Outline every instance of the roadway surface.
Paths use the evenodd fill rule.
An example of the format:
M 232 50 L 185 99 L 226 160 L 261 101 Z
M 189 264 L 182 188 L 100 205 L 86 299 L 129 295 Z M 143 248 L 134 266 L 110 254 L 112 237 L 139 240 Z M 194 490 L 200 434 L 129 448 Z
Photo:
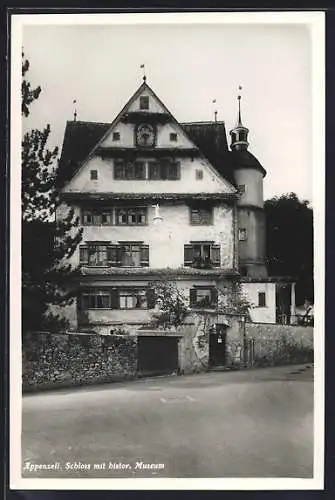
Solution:
M 23 478 L 144 477 L 313 477 L 313 365 L 304 365 L 233 372 L 211 372 L 197 375 L 150 378 L 129 382 L 53 391 L 23 396 L 22 447 Z

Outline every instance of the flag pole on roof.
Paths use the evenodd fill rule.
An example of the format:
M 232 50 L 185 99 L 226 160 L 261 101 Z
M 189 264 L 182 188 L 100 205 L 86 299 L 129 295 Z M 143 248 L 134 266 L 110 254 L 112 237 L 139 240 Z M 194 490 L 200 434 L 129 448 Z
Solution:
M 218 112 L 216 108 L 214 111 L 214 121 L 217 122 L 217 118 Z M 216 104 L 216 99 L 213 99 L 212 102 L 214 104 Z
M 145 83 L 146 79 L 145 68 L 145 64 L 141 64 L 140 67 L 142 70 L 143 68 L 143 80 Z

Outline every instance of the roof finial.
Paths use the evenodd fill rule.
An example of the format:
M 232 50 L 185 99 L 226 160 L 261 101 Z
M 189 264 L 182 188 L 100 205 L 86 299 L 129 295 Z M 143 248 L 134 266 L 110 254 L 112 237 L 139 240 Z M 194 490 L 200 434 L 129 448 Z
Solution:
M 77 100 L 73 100 L 74 108 L 74 121 L 76 121 L 77 117 L 77 113 L 76 106 L 75 106 L 77 102 Z
M 237 126 L 242 126 L 241 115 L 241 95 L 239 92 L 238 99 L 238 122 Z M 240 92 L 242 89 L 242 87 L 240 84 L 238 88 Z
M 140 67 L 142 70 L 143 68 L 143 80 L 145 83 L 146 79 L 145 68 L 145 64 L 141 64 Z
M 218 112 L 215 108 L 214 113 L 214 121 L 217 122 L 217 118 Z M 213 99 L 212 102 L 214 104 L 216 103 L 216 99 Z

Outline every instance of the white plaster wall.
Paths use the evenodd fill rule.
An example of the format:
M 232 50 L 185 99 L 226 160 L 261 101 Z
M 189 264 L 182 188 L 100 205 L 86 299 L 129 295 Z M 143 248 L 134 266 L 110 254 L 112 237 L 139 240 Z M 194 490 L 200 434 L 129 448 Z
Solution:
M 241 285 L 242 291 L 250 303 L 255 306 L 250 309 L 250 314 L 252 322 L 267 323 L 276 323 L 276 283 L 270 283 L 260 282 L 256 283 L 242 283 Z M 266 292 L 266 307 L 258 307 L 258 292 Z
M 184 265 L 184 245 L 192 241 L 212 241 L 221 246 L 221 267 L 229 269 L 233 268 L 234 244 L 233 208 L 222 203 L 214 207 L 213 225 L 205 226 L 194 226 L 190 224 L 189 219 L 190 215 L 188 206 L 184 203 L 172 203 L 160 204 L 160 214 L 163 220 L 156 225 L 152 220 L 155 210 L 151 204 L 148 209 L 148 226 L 83 226 L 83 235 L 82 244 L 86 241 L 109 241 L 114 244 L 120 241 L 142 241 L 149 246 L 149 267 L 154 268 L 177 268 Z M 79 247 L 69 261 L 75 265 L 79 263 Z M 75 213 L 80 214 L 78 206 Z
M 63 190 L 65 192 L 81 192 L 104 193 L 108 192 L 121 193 L 160 193 L 164 192 L 169 193 L 234 193 L 236 190 L 231 184 L 220 177 L 209 165 L 207 161 L 198 158 L 193 160 L 189 159 L 180 159 L 181 173 L 181 180 L 114 180 L 114 159 L 104 159 L 97 157 L 93 157 L 76 174 Z M 98 170 L 98 180 L 90 180 L 90 170 Z M 203 180 L 197 180 L 195 172 L 198 168 L 203 170 Z M 148 162 L 153 159 L 144 156 L 138 159 Z
M 174 148 L 191 148 L 195 145 L 189 140 L 181 129 L 177 124 L 168 123 L 164 125 L 161 124 L 157 126 L 156 149 L 169 147 Z M 130 123 L 127 124 L 119 122 L 112 128 L 100 145 L 102 147 L 110 147 L 131 148 L 136 147 L 135 138 L 135 125 Z M 120 140 L 116 141 L 113 141 L 113 132 L 120 132 Z M 177 141 L 170 141 L 170 135 L 171 132 L 177 133 Z
M 131 103 L 127 109 L 127 111 L 131 112 L 136 111 L 143 111 L 141 110 L 140 109 L 140 97 L 143 96 L 149 96 L 149 110 L 145 110 L 145 111 L 159 113 L 166 112 L 166 108 L 157 100 L 149 89 L 144 89 L 135 100 Z
M 239 202 L 240 205 L 247 204 L 255 205 L 263 208 L 264 203 L 263 194 L 263 178 L 262 173 L 255 169 L 237 169 L 235 172 L 236 185 L 245 185 L 245 193 L 241 195 Z

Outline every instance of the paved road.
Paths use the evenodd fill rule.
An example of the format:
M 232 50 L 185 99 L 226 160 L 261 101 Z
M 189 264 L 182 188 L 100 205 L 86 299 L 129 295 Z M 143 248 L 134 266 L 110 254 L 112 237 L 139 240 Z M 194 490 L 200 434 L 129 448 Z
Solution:
M 23 477 L 254 477 L 312 477 L 313 433 L 313 366 L 302 366 L 270 368 L 236 372 L 216 372 L 181 377 L 175 376 L 44 393 L 23 397 L 23 425 L 22 446 L 23 466 L 32 470 L 23 470 Z M 136 463 L 156 464 L 156 468 L 146 469 Z M 56 469 L 40 469 L 41 464 L 47 465 Z

